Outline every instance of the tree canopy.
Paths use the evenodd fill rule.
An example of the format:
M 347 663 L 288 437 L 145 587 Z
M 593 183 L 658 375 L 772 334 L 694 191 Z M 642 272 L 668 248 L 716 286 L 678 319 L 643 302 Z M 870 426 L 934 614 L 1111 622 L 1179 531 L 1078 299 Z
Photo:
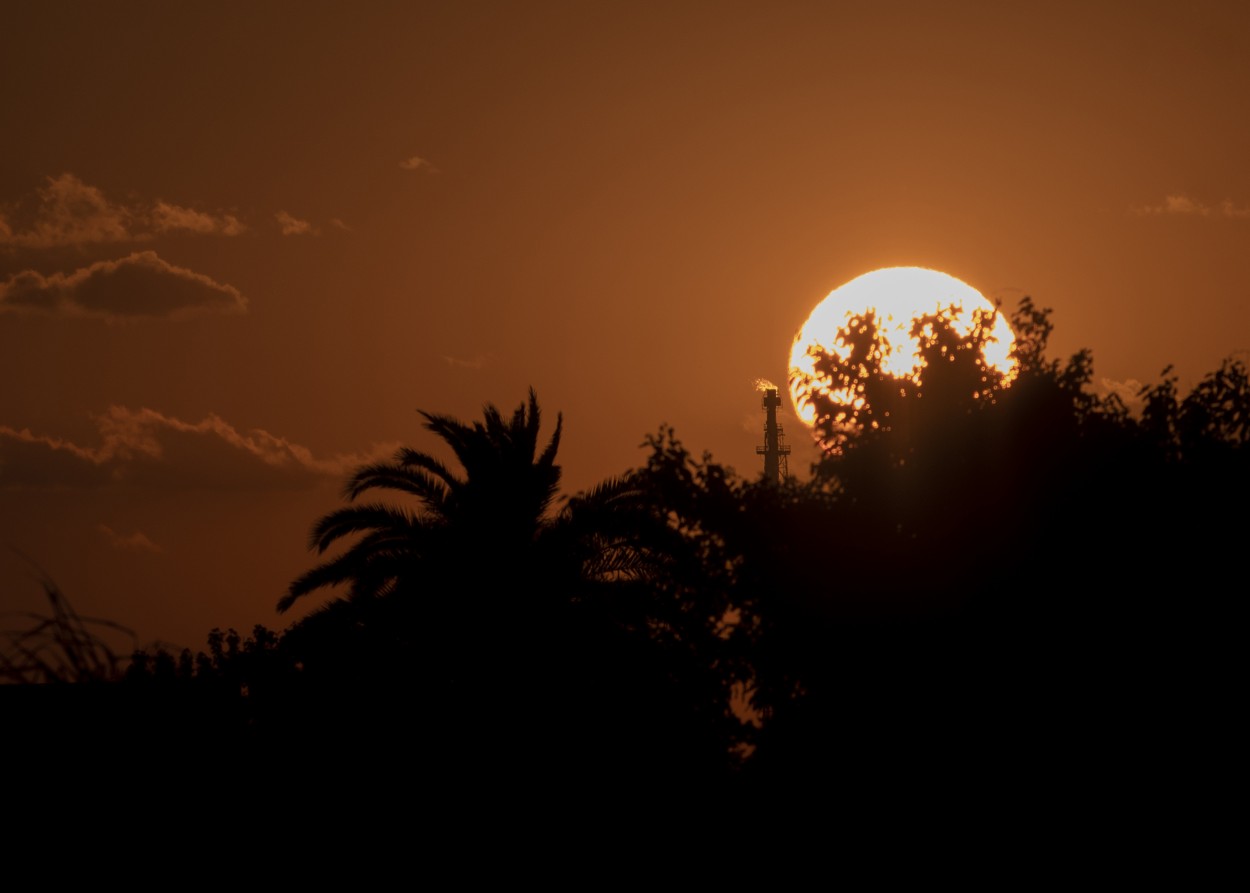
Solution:
M 316 592 L 330 599 L 280 633 L 214 634 L 208 655 L 140 655 L 126 681 L 135 691 L 195 690 L 203 713 L 245 741 L 317 772 L 314 740 L 377 772 L 402 765 L 406 785 L 436 775 L 605 791 L 712 788 L 741 796 L 798 789 L 818 778 L 860 802 L 953 784 L 1010 787 L 1020 796 L 1098 771 L 1112 752 L 1125 760 L 1125 773 L 1145 772 L 1181 723 L 1201 736 L 1213 731 L 1234 697 L 1240 613 L 1235 591 L 1245 530 L 1250 375 L 1243 360 L 1231 357 L 1184 395 L 1171 369 L 1140 391 L 1141 411 L 1094 392 L 1092 356 L 1084 350 L 1062 360 L 1049 357 L 1050 312 L 1025 298 L 1013 314 L 1015 369 L 998 371 L 983 360 L 987 319 L 960 335 L 937 314 L 914 322 L 925 364 L 906 381 L 883 374 L 871 315 L 852 321 L 843 334 L 849 353 L 816 357 L 816 370 L 855 399 L 817 403 L 817 433 L 827 450 L 808 478 L 771 481 L 740 475 L 708 454 L 694 455 L 667 424 L 642 440 L 643 462 L 579 494 L 560 494 L 561 416 L 545 438 L 535 392 L 509 414 L 488 405 L 475 423 L 423 412 L 424 428 L 448 446 L 459 469 L 411 447 L 353 472 L 343 488 L 346 503 L 315 522 L 310 542 L 320 562 L 294 581 L 277 606 L 283 612 Z

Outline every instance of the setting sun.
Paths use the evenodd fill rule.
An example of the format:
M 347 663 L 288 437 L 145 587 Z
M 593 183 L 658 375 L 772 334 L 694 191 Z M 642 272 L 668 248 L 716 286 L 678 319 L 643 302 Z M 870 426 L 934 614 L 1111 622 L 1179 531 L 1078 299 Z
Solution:
M 880 269 L 860 276 L 834 290 L 815 307 L 795 337 L 790 354 L 790 392 L 798 418 L 811 427 L 816 420 L 816 410 L 810 399 L 820 393 L 848 406 L 859 398 L 835 388 L 817 372 L 814 352 L 830 352 L 846 360 L 851 347 L 838 336 L 853 321 L 874 313 L 881 341 L 881 370 L 898 378 L 918 382 L 923 365 L 919 339 L 912 333 L 917 319 L 936 314 L 949 321 L 955 331 L 964 336 L 973 329 L 978 318 L 993 318 L 984 358 L 994 368 L 1011 377 L 1015 368 L 1010 352 L 1015 338 L 1004 315 L 979 292 L 959 279 L 938 271 L 919 267 L 896 267 Z

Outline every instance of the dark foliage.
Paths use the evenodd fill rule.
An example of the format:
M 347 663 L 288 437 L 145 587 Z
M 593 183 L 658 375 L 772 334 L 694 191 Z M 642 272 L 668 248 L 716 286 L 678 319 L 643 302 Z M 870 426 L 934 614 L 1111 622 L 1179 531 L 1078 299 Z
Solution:
M 453 448 L 460 472 L 412 449 L 357 471 L 344 489 L 349 504 L 316 522 L 311 543 L 326 559 L 292 584 L 280 611 L 317 591 L 331 595 L 324 605 L 282 631 L 212 632 L 207 653 L 137 653 L 109 708 L 132 741 L 175 734 L 218 767 L 285 767 L 291 801 L 451 790 L 442 807 L 519 794 L 615 803 L 667 796 L 703 804 L 699 817 L 765 815 L 818 797 L 866 817 L 899 802 L 1051 803 L 1095 791 L 1121 806 L 1184 801 L 1176 761 L 1204 783 L 1229 760 L 1242 622 L 1237 587 L 1246 528 L 1250 377 L 1242 360 L 1230 359 L 1183 397 L 1170 370 L 1141 392 L 1142 412 L 1093 394 L 1091 355 L 1049 359 L 1050 314 L 1026 298 L 1012 316 L 1018 367 L 1009 380 L 983 361 L 988 321 L 961 336 L 938 314 L 917 322 L 927 363 L 918 380 L 902 382 L 882 373 L 871 316 L 847 326 L 850 360 L 820 356 L 816 369 L 864 398 L 856 409 L 817 405 L 826 453 L 808 481 L 745 479 L 707 455 L 695 459 L 667 426 L 645 440 L 642 466 L 572 498 L 559 497 L 560 422 L 544 444 L 534 393 L 508 417 L 489 405 L 477 424 L 424 413 L 427 428 Z M 385 491 L 389 501 L 355 501 Z
M 20 628 L 0 630 L 0 684 L 97 683 L 114 681 L 120 676 L 126 663 L 125 651 L 117 643 L 128 641 L 132 649 L 136 638 L 132 631 L 112 621 L 80 616 L 56 583 L 32 562 L 50 609 L 50 613 L 27 612 L 8 616 L 22 623 Z
M 764 728 L 753 770 L 773 788 L 824 775 L 869 792 L 924 790 L 956 779 L 963 790 L 984 792 L 1009 784 L 1017 797 L 1048 794 L 1101 780 L 1126 797 L 1135 775 L 1181 754 L 1196 761 L 1195 740 L 1219 754 L 1225 705 L 1234 697 L 1233 631 L 1241 627 L 1239 604 L 1227 594 L 1237 571 L 1245 521 L 1228 510 L 1248 497 L 1243 420 L 1249 406 L 1244 364 L 1230 360 L 1180 400 L 1173 377 L 1143 390 L 1142 416 L 1134 418 L 1117 398 L 1092 395 L 1090 355 L 1082 351 L 1064 363 L 1046 358 L 1049 314 L 1026 299 L 1013 318 L 1019 370 L 1011 384 L 985 375 L 976 330 L 961 341 L 936 322 L 920 382 L 903 385 L 880 370 L 867 346 L 854 352 L 849 365 L 830 355 L 820 359 L 826 375 L 855 381 L 869 404 L 840 418 L 835 406 L 821 413 L 830 451 L 816 470 L 816 481 L 833 493 L 822 542 L 804 547 L 811 582 L 760 604 L 760 625 L 773 630 L 774 648 L 754 650 L 761 663 L 778 658 L 800 679 L 794 695 L 772 707 L 779 720 Z M 843 336 L 869 339 L 871 319 Z

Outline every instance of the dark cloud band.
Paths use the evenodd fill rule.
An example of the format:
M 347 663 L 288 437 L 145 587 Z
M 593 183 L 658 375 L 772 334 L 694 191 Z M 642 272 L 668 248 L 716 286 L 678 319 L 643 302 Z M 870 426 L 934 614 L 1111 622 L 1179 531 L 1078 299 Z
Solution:
M 46 276 L 33 270 L 20 272 L 0 285 L 0 312 L 95 318 L 117 321 L 145 319 L 179 319 L 206 313 L 244 313 L 248 302 L 233 286 L 216 282 L 209 277 L 164 261 L 153 251 L 144 251 L 116 260 L 98 262 L 69 274 L 55 273 Z

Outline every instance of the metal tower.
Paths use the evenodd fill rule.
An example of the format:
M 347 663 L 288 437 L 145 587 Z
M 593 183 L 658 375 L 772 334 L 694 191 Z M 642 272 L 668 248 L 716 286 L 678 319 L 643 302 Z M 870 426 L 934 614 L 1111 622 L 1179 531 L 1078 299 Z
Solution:
M 783 428 L 777 421 L 777 408 L 782 404 L 777 388 L 766 388 L 761 406 L 766 410 L 765 437 L 765 445 L 756 448 L 756 454 L 764 456 L 764 478 L 771 481 L 779 482 L 788 478 L 788 457 L 791 451 L 789 446 L 784 444 Z

